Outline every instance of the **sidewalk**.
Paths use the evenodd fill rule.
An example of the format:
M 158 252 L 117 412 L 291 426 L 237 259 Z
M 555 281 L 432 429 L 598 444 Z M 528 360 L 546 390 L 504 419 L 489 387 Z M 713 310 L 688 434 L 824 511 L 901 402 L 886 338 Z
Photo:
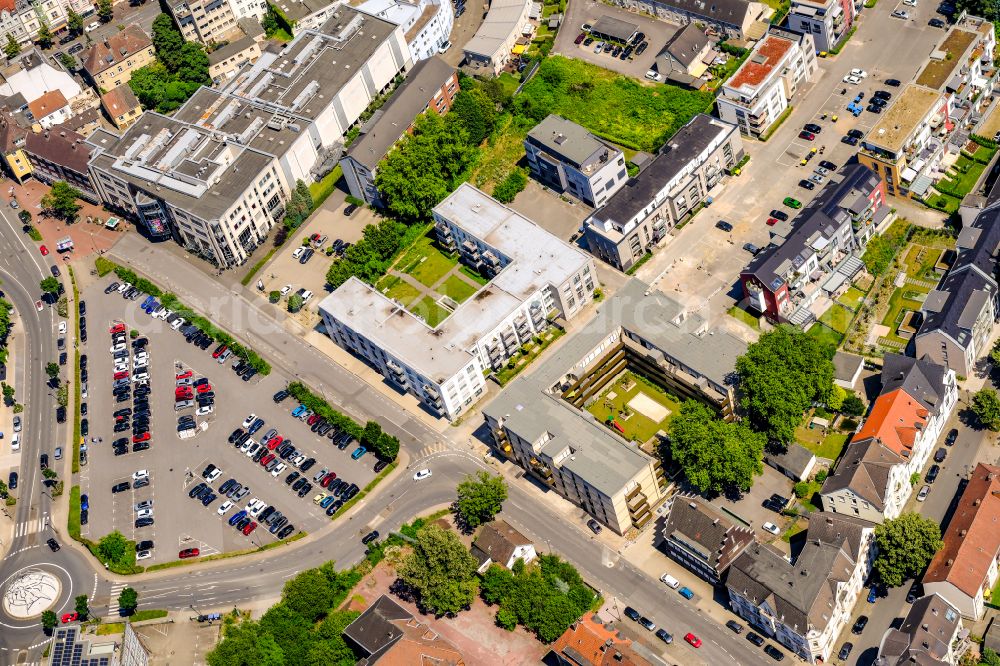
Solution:
M 68 235 L 72 238 L 75 247 L 72 257 L 77 258 L 106 252 L 123 234 L 128 232 L 129 227 L 123 219 L 116 230 L 107 229 L 102 225 L 110 217 L 117 217 L 106 211 L 103 207 L 80 200 L 81 208 L 78 222 L 68 225 L 61 221 L 44 217 L 41 212 L 41 199 L 49 190 L 48 186 L 34 179 L 29 180 L 23 185 L 19 185 L 8 179 L 4 183 L 8 200 L 12 196 L 17 199 L 21 209 L 30 212 L 33 217 L 31 224 L 37 228 L 50 250 L 54 252 L 56 241 Z M 93 218 L 95 222 L 87 222 L 88 218 Z
M 13 410 L 4 408 L 0 414 L 0 430 L 3 434 L 3 438 L 0 442 L 0 470 L 3 482 L 7 484 L 9 472 L 20 467 L 21 453 L 10 450 L 10 443 L 13 433 Z M 19 374 L 17 362 L 21 359 L 20 347 L 24 338 L 18 333 L 24 328 L 18 321 L 16 309 L 11 321 L 11 331 L 9 339 L 6 383 L 14 386 L 16 391 L 21 385 L 17 378 L 23 379 L 23 367 Z M 4 503 L 0 508 L 0 555 L 5 557 L 12 544 L 16 520 L 16 505 L 7 507 Z M 20 494 L 20 487 L 9 494 L 17 499 Z

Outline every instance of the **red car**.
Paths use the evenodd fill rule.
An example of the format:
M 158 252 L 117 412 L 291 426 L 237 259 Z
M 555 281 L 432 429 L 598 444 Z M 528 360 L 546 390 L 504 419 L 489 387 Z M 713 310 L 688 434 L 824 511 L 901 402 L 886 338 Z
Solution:
M 778 223 L 778 219 L 771 217 L 769 217 L 765 223 L 769 226 L 773 226 Z
M 216 348 L 216 350 L 212 352 L 212 357 L 217 359 L 220 356 L 228 349 L 227 345 L 223 344 Z
M 574 44 L 578 45 L 582 43 L 586 38 L 586 33 L 581 32 L 575 40 Z
M 267 454 L 261 458 L 260 463 L 261 467 L 265 466 L 275 459 L 277 457 L 273 454 Z
M 323 488 L 328 488 L 332 482 L 336 479 L 336 474 L 331 472 L 322 479 L 321 484 Z
M 307 420 L 307 424 L 311 426 L 312 425 L 313 425 L 319 420 L 320 416 L 316 414 L 312 414 L 314 415 L 309 416 Z
M 151 436 L 149 432 L 145 432 L 138 435 L 135 435 L 132 439 L 133 443 L 145 442 L 150 440 Z
M 812 141 L 816 138 L 814 133 L 805 130 L 801 130 L 799 134 L 799 138 L 810 141 Z
M 126 326 L 122 323 L 118 323 L 109 328 L 109 333 L 113 335 L 117 333 L 122 333 L 126 331 Z
M 41 245 L 39 249 L 41 254 L 46 257 L 49 253 L 49 251 L 45 245 Z
M 79 614 L 75 612 L 71 613 L 67 613 L 63 615 L 61 619 L 62 623 L 67 623 L 77 621 L 79 618 Z
M 191 398 L 193 395 L 193 390 L 189 387 L 183 386 L 175 388 L 175 396 L 178 398 Z
M 176 374 L 175 379 L 178 380 L 189 378 L 193 376 L 193 371 L 189 370 L 182 373 Z
M 185 559 L 199 556 L 200 552 L 199 548 L 189 548 L 180 551 L 178 557 L 181 559 Z
M 692 633 L 688 632 L 684 637 L 684 640 L 694 647 L 699 648 L 702 643 L 701 639 Z
M 276 449 L 283 441 L 283 436 L 277 435 L 269 440 L 266 445 L 268 450 L 272 451 Z
M 205 393 L 212 390 L 212 386 L 208 383 L 197 386 L 197 390 L 198 394 Z
M 249 535 L 257 526 L 256 522 L 251 521 L 243 528 L 242 533 L 245 535 Z
M 117 380 L 121 379 L 125 379 L 129 377 L 129 372 L 127 371 L 122 371 L 114 373 L 114 379 Z

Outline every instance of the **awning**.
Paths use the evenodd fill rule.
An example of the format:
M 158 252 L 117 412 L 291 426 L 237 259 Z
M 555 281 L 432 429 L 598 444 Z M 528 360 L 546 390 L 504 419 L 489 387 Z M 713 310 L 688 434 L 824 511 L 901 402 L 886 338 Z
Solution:
M 518 44 L 519 45 L 515 45 L 512 49 L 512 53 L 516 55 L 518 55 L 524 53 L 526 49 L 526 47 L 527 46 Z

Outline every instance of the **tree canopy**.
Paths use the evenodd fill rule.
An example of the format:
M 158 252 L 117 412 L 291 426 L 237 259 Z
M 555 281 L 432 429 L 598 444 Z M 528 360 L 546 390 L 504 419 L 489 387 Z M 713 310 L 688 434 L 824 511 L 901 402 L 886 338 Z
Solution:
M 19 44 L 12 34 L 8 33 L 7 37 L 7 41 L 4 47 L 4 53 L 9 58 L 14 58 L 21 52 L 21 48 Z
M 209 666 L 285 666 L 286 662 L 280 648 L 271 633 L 259 631 L 257 623 L 251 622 L 228 625 L 224 631 L 222 641 L 205 657 Z
M 794 430 L 800 424 L 804 413 L 814 401 L 827 402 L 833 385 L 833 347 L 808 336 L 800 330 L 787 326 L 779 326 L 749 346 L 746 353 L 737 359 L 736 366 L 741 394 L 741 404 L 755 429 L 777 443 L 786 444 L 794 439 Z
M 478 590 L 478 581 L 476 577 L 477 563 L 455 533 L 432 524 L 421 529 L 412 550 L 398 570 L 399 577 L 417 593 L 421 608 L 437 615 L 460 612 L 470 606 Z
M 67 25 L 68 31 L 72 34 L 78 34 L 84 31 L 84 20 L 82 16 L 71 8 L 69 8 L 67 12 Z
M 994 389 L 986 387 L 982 389 L 973 395 L 971 405 L 971 409 L 982 426 L 992 431 L 996 431 L 1000 430 L 1000 397 Z
M 383 431 L 381 425 L 375 421 L 368 421 L 365 425 L 360 438 L 360 443 L 376 455 L 379 459 L 387 461 L 392 461 L 398 456 L 399 446 L 399 440 L 395 437 Z
M 98 17 L 102 22 L 107 23 L 111 21 L 113 17 L 113 5 L 112 0 L 97 0 L 96 4 Z
M 44 292 L 42 293 L 56 294 L 60 291 L 61 283 L 57 278 L 51 276 L 45 278 L 40 281 L 40 289 Z
M 118 598 L 118 604 L 121 609 L 125 610 L 129 614 L 137 608 L 138 602 L 138 595 L 137 591 L 130 587 L 125 587 L 120 591 Z
M 166 113 L 177 109 L 203 85 L 211 85 L 208 57 L 203 46 L 194 42 L 186 42 L 169 15 L 161 13 L 153 22 L 152 39 L 157 55 L 157 61 L 134 71 L 129 81 L 129 85 L 144 108 L 153 109 Z
M 501 511 L 503 502 L 507 499 L 508 491 L 506 482 L 501 475 L 494 476 L 485 471 L 479 471 L 475 476 L 469 475 L 457 486 L 457 498 L 454 505 L 454 509 L 460 520 L 467 528 L 474 529 L 483 523 L 491 521 Z
M 64 181 L 56 181 L 41 199 L 41 205 L 44 214 L 64 221 L 71 224 L 77 220 L 79 211 L 83 206 L 78 202 L 81 192 Z
M 716 494 L 731 490 L 748 491 L 752 485 L 754 477 L 762 473 L 762 460 L 765 438 L 742 423 L 727 422 L 720 419 L 705 404 L 689 399 L 681 407 L 680 412 L 670 421 L 670 458 L 681 468 L 690 484 L 699 492 Z
M 467 137 L 470 144 L 477 146 L 494 131 L 496 123 L 496 104 L 483 89 L 476 87 L 469 89 L 464 88 L 455 96 L 449 114 L 453 114 L 460 119 L 467 132 Z
M 939 523 L 915 513 L 903 513 L 897 518 L 875 526 L 875 541 L 878 551 L 873 568 L 880 581 L 887 586 L 894 587 L 902 585 L 903 581 L 919 574 L 926 568 L 936 552 L 943 547 Z
M 97 543 L 96 550 L 99 558 L 103 561 L 110 563 L 122 563 L 127 561 L 130 557 L 134 558 L 135 546 L 134 542 L 129 540 L 120 532 L 115 530 L 101 538 Z

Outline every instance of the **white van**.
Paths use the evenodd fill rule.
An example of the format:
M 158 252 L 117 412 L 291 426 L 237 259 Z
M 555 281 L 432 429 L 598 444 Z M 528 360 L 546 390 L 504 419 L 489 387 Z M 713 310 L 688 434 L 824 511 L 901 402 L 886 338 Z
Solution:
M 678 589 L 680 585 L 679 581 L 670 575 L 665 572 L 660 578 L 661 582 L 665 583 L 669 587 L 672 589 Z
M 11 450 L 17 452 L 15 451 L 19 451 L 20 445 L 19 436 L 20 438 L 20 433 L 14 433 L 11 442 Z

